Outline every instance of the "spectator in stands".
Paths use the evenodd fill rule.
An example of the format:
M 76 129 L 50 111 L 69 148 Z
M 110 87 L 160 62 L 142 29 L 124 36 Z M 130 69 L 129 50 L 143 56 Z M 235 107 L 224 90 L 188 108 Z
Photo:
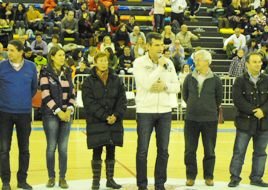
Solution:
M 243 74 L 246 70 L 245 62 L 246 63 L 245 57 L 245 53 L 243 49 L 238 49 L 237 52 L 237 56 L 236 56 L 233 58 L 229 68 L 229 76 L 233 77 L 237 77 L 243 75 Z
M 78 67 L 76 68 L 75 75 L 80 74 L 90 74 L 90 69 L 89 69 L 84 61 L 80 62 Z
M 112 41 L 110 36 L 104 36 L 103 41 L 100 45 L 100 51 L 102 52 L 108 47 L 110 47 L 113 51 L 115 54 L 115 46 L 113 42 Z
M 106 54 L 108 58 L 109 66 L 111 68 L 116 72 L 118 72 L 118 59 L 116 55 L 113 51 L 112 48 L 108 47 L 106 47 L 104 51 Z
M 31 48 L 34 53 L 40 52 L 44 55 L 47 55 L 48 53 L 48 46 L 46 42 L 42 39 L 42 34 L 40 33 L 36 33 L 35 35 L 35 39 L 31 44 Z
M 196 14 L 201 6 L 202 1 L 198 0 L 189 0 L 189 6 L 190 14 L 189 18 L 190 16 L 190 21 L 193 22 L 197 22 L 198 20 L 196 18 Z
M 13 21 L 14 17 L 14 13 L 13 4 L 14 3 L 8 2 L 5 8 L 5 16 L 4 18 L 9 26 L 13 26 L 14 24 L 14 19 Z
M 131 55 L 131 51 L 129 46 L 125 46 L 124 49 L 124 53 L 119 58 L 119 69 L 118 69 L 120 74 L 132 74 L 133 68 L 133 62 L 135 58 Z
M 38 30 L 39 31 L 43 31 L 44 23 L 43 17 L 41 13 L 37 10 L 35 9 L 33 5 L 29 5 L 28 10 L 26 13 L 26 18 L 27 24 L 30 29 L 34 31 Z
M 107 9 L 111 6 L 113 6 L 116 2 L 118 0 L 100 0 L 102 3 L 106 8 Z
M 259 41 L 261 37 L 262 31 L 261 26 L 260 28 L 258 24 L 257 26 L 257 22 L 255 18 L 256 17 L 251 17 L 250 19 L 250 23 L 246 24 L 245 28 L 244 29 L 244 33 L 246 37 L 247 40 L 253 39 L 257 39 L 255 40 Z
M 30 43 L 27 39 L 28 39 L 28 36 L 24 35 L 21 36 L 20 35 L 18 40 L 21 41 L 24 46 L 24 48 L 28 47 L 31 48 L 31 44 Z
M 154 0 L 154 23 L 155 31 L 158 31 L 156 32 L 161 33 L 163 31 L 165 24 L 165 12 L 166 4 L 170 1 L 168 0 Z
M 268 44 L 268 26 L 267 24 L 264 28 L 264 32 L 262 33 L 260 41 L 263 42 L 267 42 Z
M 115 33 L 114 42 L 115 40 L 115 46 L 118 58 L 119 57 L 122 55 L 123 55 L 124 47 L 130 45 L 130 42 L 129 33 L 127 32 L 126 25 L 125 23 L 121 23 L 118 28 L 118 29 Z
M 258 44 L 256 40 L 254 39 L 250 39 L 252 40 L 247 41 L 247 44 L 244 49 L 245 55 L 249 55 L 248 54 L 253 52 L 257 52 L 259 48 L 258 49 Z
M 246 21 L 246 17 L 243 16 L 241 12 L 241 7 L 240 0 L 232 0 L 232 2 L 227 8 L 227 18 L 228 18 L 230 23 L 233 28 L 240 27 L 244 26 L 244 22 Z
M 179 40 L 175 40 L 175 42 L 171 45 L 169 49 L 171 54 L 172 59 L 177 73 L 179 73 L 181 71 L 181 67 L 185 62 L 184 57 L 185 59 L 184 48 L 180 45 L 180 41 Z
M 263 29 L 267 24 L 267 17 L 266 17 L 261 9 L 262 8 L 257 8 L 259 9 L 256 9 L 257 14 L 253 17 L 256 19 L 257 25 L 258 25 Z
M 62 43 L 64 40 L 64 38 L 68 37 L 75 38 L 75 42 L 78 43 L 79 43 L 79 39 L 78 26 L 78 22 L 76 18 L 74 18 L 74 14 L 75 14 L 73 10 L 69 10 L 67 14 L 67 17 L 62 19 L 61 23 L 61 27 Z
M 1 177 L 3 185 L 1 190 L 11 190 L 10 181 L 11 177 L 10 164 L 10 157 L 9 153 L 11 148 L 12 134 L 14 125 L 16 126 L 17 140 L 19 152 L 19 163 L 17 175 L 17 187 L 27 190 L 31 190 L 32 188 L 27 182 L 27 171 L 28 171 L 30 155 L 29 150 L 29 139 L 31 131 L 32 98 L 35 94 L 37 89 L 37 72 L 34 63 L 23 58 L 23 44 L 17 40 L 13 40 L 8 43 L 7 52 L 8 50 L 8 59 L 1 62 L 0 65 L 0 75 L 1 79 L 0 90 L 0 121 L 1 125 L 0 130 L 0 147 Z
M 72 49 L 71 56 L 74 62 L 74 64 L 76 67 L 79 66 L 80 62 L 83 62 L 84 61 L 82 49 L 81 48 L 77 48 L 73 50 Z
M 202 135 L 203 147 L 204 147 L 203 170 L 203 176 L 205 180 L 205 184 L 208 186 L 214 186 L 214 181 L 215 153 L 215 148 L 217 135 L 218 115 L 218 110 L 222 102 L 223 88 L 220 78 L 212 72 L 209 66 L 212 61 L 212 55 L 206 50 L 201 50 L 194 53 L 194 60 L 196 67 L 192 74 L 188 74 L 184 81 L 183 88 L 183 98 L 187 105 L 185 119 L 184 135 L 185 137 L 185 152 L 184 159 L 186 167 L 186 186 L 193 186 L 197 175 L 197 168 L 196 153 L 200 134 Z
M 268 67 L 267 69 L 268 61 L 268 43 L 266 42 L 261 42 L 261 46 L 259 50 L 257 51 L 262 57 L 262 69 L 266 69 L 267 71 Z
M 246 44 L 246 39 L 245 35 L 241 34 L 240 28 L 235 28 L 234 33 L 235 31 L 235 33 L 225 40 L 223 49 L 226 50 L 226 55 L 227 53 L 228 58 L 232 58 L 234 54 L 235 54 L 238 49 L 242 49 L 245 48 Z
M 43 56 L 42 52 L 36 52 L 36 57 L 34 59 L 34 63 L 35 63 L 37 67 L 37 70 L 41 71 L 40 70 L 42 67 L 43 67 L 47 65 L 47 59 Z M 39 69 L 38 68 L 41 68 Z
M 182 67 L 181 72 L 178 73 L 179 81 L 182 88 L 185 79 L 187 75 L 191 73 L 191 70 L 189 65 L 187 64 L 186 64 L 182 65 Z
M 91 163 L 93 178 L 91 190 L 98 190 L 100 185 L 102 162 L 101 156 L 103 151 L 103 147 L 106 147 L 106 158 L 105 162 L 106 168 L 106 187 L 114 189 L 120 189 L 122 186 L 116 183 L 113 178 L 114 177 L 115 155 L 115 146 L 123 146 L 123 116 L 126 110 L 126 105 L 127 103 L 125 91 L 125 87 L 122 81 L 118 76 L 114 74 L 113 70 L 108 67 L 108 62 L 106 54 L 102 52 L 98 52 L 94 58 L 95 67 L 92 67 L 91 74 L 84 82 L 82 88 L 82 98 L 86 114 L 87 130 L 87 145 L 88 149 L 93 149 L 93 153 Z
M 193 51 L 192 45 L 191 42 L 193 40 L 198 40 L 199 38 L 200 37 L 196 35 L 189 31 L 188 30 L 188 26 L 184 24 L 184 25 L 181 26 L 181 31 L 176 35 L 176 39 L 178 39 L 183 47 L 186 54 L 190 55 Z
M 108 22 L 110 30 L 111 33 L 115 33 L 118 30 L 120 22 L 120 16 L 118 11 L 116 11 L 114 6 L 112 4 L 109 8 L 108 18 Z
M 44 10 L 46 15 L 49 14 L 53 9 L 54 11 L 54 9 L 57 5 L 56 1 L 54 0 L 44 0 L 43 8 Z
M 168 48 L 174 43 L 175 39 L 175 35 L 172 31 L 171 29 L 171 25 L 166 25 L 164 28 L 164 30 L 161 34 L 163 38 L 164 42 L 164 47 L 165 49 Z
M 219 29 L 220 28 L 229 28 L 229 21 L 227 17 L 227 11 L 225 7 L 223 7 L 223 5 L 222 1 L 217 1 L 217 5 L 214 7 L 212 16 L 217 19 Z
M 145 55 L 138 58 L 134 61 L 134 69 L 133 71 L 137 88 L 136 101 L 137 123 L 137 134 L 138 134 L 136 159 L 137 185 L 139 190 L 147 190 L 148 181 L 147 176 L 147 157 L 151 134 L 154 128 L 156 134 L 157 154 L 155 168 L 155 190 L 165 190 L 164 185 L 167 179 L 167 166 L 169 154 L 168 149 L 170 132 L 172 116 L 171 112 L 172 108 L 171 104 L 170 93 L 179 93 L 180 87 L 175 69 L 171 61 L 163 56 L 159 58 L 163 50 L 163 40 L 161 34 L 153 32 L 147 34 L 147 42 L 148 54 Z
M 1 61 L 8 58 L 7 51 L 4 50 L 3 45 L 0 41 L 0 61 Z
M 48 52 L 49 52 L 51 48 L 57 46 L 62 47 L 62 44 L 60 42 L 59 35 L 56 34 L 52 35 L 52 37 L 51 41 L 48 45 Z
M 181 65 L 182 65 L 180 61 L 180 60 L 175 59 L 178 57 L 172 57 L 171 51 L 167 48 L 163 50 L 163 56 L 164 56 L 172 61 L 176 72 L 177 74 L 181 69 Z
M 241 180 L 240 174 L 249 142 L 252 137 L 253 143 L 252 168 L 250 176 L 250 184 L 259 187 L 268 187 L 268 183 L 264 182 L 262 179 L 264 172 L 266 160 L 266 151 L 268 140 L 268 131 L 267 133 L 268 125 L 267 118 L 268 108 L 267 104 L 268 102 L 267 93 L 259 93 L 262 92 L 267 92 L 268 88 L 268 79 L 267 75 L 261 73 L 262 62 L 261 57 L 258 53 L 251 53 L 246 58 L 246 62 L 247 72 L 235 80 L 232 91 L 234 104 L 238 111 L 235 118 L 236 138 L 234 143 L 233 156 L 231 161 L 229 170 L 231 174 L 231 180 L 228 186 L 230 187 L 234 187 L 238 186 Z
M 67 154 L 68 140 L 71 126 L 72 118 L 72 114 L 74 110 L 75 97 L 74 92 L 70 70 L 65 66 L 65 53 L 63 49 L 57 46 L 52 48 L 48 56 L 48 66 L 43 68 L 40 73 L 40 84 L 42 92 L 42 119 L 47 142 L 46 157 L 47 163 L 48 175 L 49 179 L 46 185 L 46 187 L 50 188 L 55 186 L 55 151 L 58 146 L 59 158 L 60 172 L 59 181 L 59 186 L 65 189 L 69 187 L 66 181 L 65 176 L 67 169 Z
M 29 47 L 24 47 L 24 53 L 23 57 L 26 59 L 31 61 L 34 62 L 34 60 L 36 56 L 36 54 L 35 56 L 31 48 Z
M 70 10 L 74 8 L 72 2 L 69 0 L 57 0 L 58 4 L 58 6 L 59 6 L 66 10 Z
M 85 6 L 82 4 L 86 3 L 86 11 L 88 8 L 87 4 L 85 0 L 72 0 L 72 2 L 73 8 L 76 12 L 80 10 L 82 6 Z M 76 18 L 80 19 L 79 18 L 79 16 L 78 18 L 76 14 Z
M 50 12 L 49 11 L 48 18 L 48 19 L 46 23 L 48 25 L 49 29 L 48 35 L 50 36 L 54 33 L 54 29 L 55 27 L 57 31 L 61 31 L 61 22 L 64 16 L 62 13 L 62 11 L 61 7 L 57 6 L 55 9 Z
M 82 6 L 77 10 L 79 11 L 76 11 L 76 17 L 79 21 L 82 17 L 83 19 L 83 15 L 85 12 L 88 16 L 89 14 L 89 12 L 88 7 L 86 2 L 84 2 L 80 5 Z
M 15 31 L 16 34 L 19 32 L 17 31 L 16 30 L 20 29 L 18 28 L 24 29 L 24 34 L 25 32 L 25 28 L 27 28 L 26 23 L 25 16 L 26 18 L 26 9 L 24 4 L 22 3 L 18 3 L 17 7 L 16 8 L 14 13 L 14 17 L 13 19 L 15 23 Z
M 146 46 L 146 44 L 142 36 L 140 36 L 137 38 L 137 42 L 135 42 L 135 45 L 133 47 L 133 53 L 135 58 L 137 58 L 144 55 L 147 49 Z
M 186 0 L 172 0 L 170 1 L 171 5 L 171 22 L 173 23 L 174 19 L 175 21 L 176 19 L 181 27 L 184 23 L 184 12 L 187 7 L 187 3 Z
M 90 13 L 91 18 L 91 22 L 92 22 L 95 15 L 97 11 L 99 5 L 98 4 L 100 3 L 99 0 L 88 0 L 88 9 Z
M 79 36 L 81 40 L 82 41 L 83 41 L 85 46 L 88 46 L 93 44 L 93 36 L 94 30 L 92 29 L 92 25 L 90 21 L 90 16 L 88 12 L 83 12 L 81 17 L 78 22 L 78 28 Z
M 140 27 L 138 26 L 134 26 L 133 30 L 134 31 L 130 33 L 130 39 L 131 45 L 135 45 L 135 43 L 136 43 L 139 36 L 141 36 L 146 44 L 146 40 L 145 35 L 141 30 L 140 32 Z
M 93 65 L 94 60 L 94 56 L 96 55 L 98 49 L 96 48 L 98 47 L 90 46 L 88 50 L 84 53 L 84 59 L 87 64 L 88 67 L 92 67 Z
M 133 32 L 134 27 L 138 25 L 137 24 L 135 20 L 135 16 L 131 15 L 130 14 L 129 19 L 126 25 L 127 30 L 129 33 Z

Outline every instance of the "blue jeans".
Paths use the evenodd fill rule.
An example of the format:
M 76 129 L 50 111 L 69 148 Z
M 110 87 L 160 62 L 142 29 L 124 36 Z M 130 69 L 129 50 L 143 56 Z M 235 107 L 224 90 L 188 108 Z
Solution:
M 59 162 L 60 176 L 60 178 L 64 178 L 67 170 L 67 154 L 68 142 L 71 124 L 71 122 L 65 122 L 61 121 L 58 117 L 53 115 L 48 115 L 50 116 L 44 116 L 42 119 L 47 142 L 46 156 L 48 173 L 49 177 L 55 177 L 55 151 L 58 145 Z
M 186 166 L 186 175 L 187 179 L 195 179 L 197 175 L 197 166 L 196 153 L 198 146 L 199 139 L 200 133 L 202 136 L 202 140 L 204 149 L 203 168 L 203 175 L 204 179 L 213 179 L 214 177 L 213 172 L 214 174 L 215 160 L 215 150 L 217 134 L 217 126 L 218 122 L 216 121 L 200 122 L 195 121 L 185 120 L 185 126 L 184 130 L 185 144 L 184 161 Z
M 154 19 L 155 27 L 158 32 L 163 30 L 164 26 L 165 22 L 164 24 L 165 20 L 164 21 L 165 17 L 165 16 L 161 14 L 154 14 Z
M 251 138 L 253 139 L 253 148 L 252 167 L 250 177 L 249 177 L 251 181 L 257 181 L 261 179 L 264 173 L 265 166 L 267 154 L 266 153 L 266 149 L 268 141 L 268 131 L 261 131 L 255 132 L 257 133 L 253 135 L 237 130 L 236 135 L 235 143 L 234 144 L 233 155 L 230 166 L 231 179 L 237 180 L 239 181 L 241 180 L 240 175 L 242 168 L 243 163 L 244 165 L 244 160 L 248 144 Z
M 14 125 L 16 126 L 16 130 L 18 143 L 19 153 L 19 168 L 17 174 L 17 178 L 18 182 L 26 182 L 28 168 L 29 166 L 29 160 L 30 156 L 29 149 L 29 139 L 31 131 L 31 113 L 20 114 L 0 112 L 0 152 L 1 174 L 1 178 L 3 183 L 9 183 L 11 178 L 10 165 L 10 158 L 9 154 L 11 146 L 12 136 Z
M 167 166 L 169 154 L 168 153 L 168 149 L 172 116 L 170 111 L 169 113 L 137 113 L 137 125 L 138 143 L 136 157 L 137 186 L 141 187 L 145 187 L 148 185 L 147 172 L 147 160 L 148 150 L 151 134 L 155 127 L 156 136 L 157 152 L 157 156 L 155 166 L 155 173 L 154 171 L 155 179 L 155 186 L 163 186 L 167 179 Z

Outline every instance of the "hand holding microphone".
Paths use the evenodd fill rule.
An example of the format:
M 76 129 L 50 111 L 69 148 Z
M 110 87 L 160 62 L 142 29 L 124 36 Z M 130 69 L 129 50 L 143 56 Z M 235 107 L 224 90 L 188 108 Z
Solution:
M 166 70 L 167 68 L 167 61 L 165 57 L 161 54 L 159 53 L 158 65 L 159 65 L 165 68 Z

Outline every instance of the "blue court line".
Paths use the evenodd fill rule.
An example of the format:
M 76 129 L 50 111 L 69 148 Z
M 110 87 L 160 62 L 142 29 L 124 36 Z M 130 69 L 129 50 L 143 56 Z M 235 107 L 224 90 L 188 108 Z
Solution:
M 223 133 L 232 133 L 236 132 L 236 129 L 234 128 L 226 129 L 226 128 L 224 129 L 218 129 L 218 132 Z M 183 132 L 183 128 L 173 128 L 172 127 L 171 132 Z M 124 128 L 124 131 L 127 132 L 136 132 L 136 128 Z M 83 128 L 79 128 L 75 127 L 70 129 L 72 130 L 70 131 L 84 131 L 87 129 Z M 32 130 L 35 131 L 43 131 L 43 128 L 41 127 L 32 127 Z

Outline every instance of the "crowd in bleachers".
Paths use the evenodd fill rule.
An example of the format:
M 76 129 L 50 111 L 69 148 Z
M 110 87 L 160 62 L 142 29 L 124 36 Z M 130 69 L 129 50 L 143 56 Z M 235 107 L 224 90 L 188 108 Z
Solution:
M 92 61 L 92 55 L 90 51 L 96 52 L 96 50 L 105 51 L 109 57 L 110 66 L 114 68 L 117 73 L 126 74 L 131 74 L 132 61 L 146 52 L 145 39 L 146 31 L 142 31 L 143 25 L 135 20 L 135 16 L 130 11 L 126 21 L 121 14 L 119 2 L 112 0 L 45 0 L 43 4 L 5 3 L 0 3 L 0 27 L 2 40 L 1 41 L 5 48 L 8 40 L 15 38 L 22 40 L 28 53 L 28 58 L 35 62 L 38 66 L 46 65 L 46 56 L 52 46 L 58 45 L 64 47 L 68 54 L 68 62 L 74 68 L 79 68 L 81 62 L 85 63 L 89 68 Z M 267 10 L 268 4 L 267 0 L 256 1 L 246 0 L 227 0 L 217 1 L 207 1 L 215 6 L 207 10 L 208 14 L 213 17 L 213 21 L 218 24 L 219 29 L 232 27 L 234 30 L 234 34 L 225 41 L 223 49 L 225 50 L 229 59 L 237 56 L 237 50 L 243 49 L 245 55 L 250 52 L 255 51 L 259 51 L 263 56 L 264 67 L 267 65 L 268 27 Z M 191 62 L 191 56 L 194 51 L 191 41 L 200 39 L 200 33 L 188 31 L 188 27 L 185 23 L 185 19 L 198 24 L 198 19 L 197 15 L 202 1 L 190 0 L 155 0 L 152 4 L 152 8 L 150 12 L 154 18 L 152 24 L 153 30 L 162 34 L 164 40 L 165 50 L 173 61 L 178 73 L 179 73 L 183 64 Z M 6 59 L 5 53 L 0 52 L 0 59 Z M 78 56 L 75 52 L 83 52 Z M 190 56 L 190 61 L 186 60 Z M 7 40 L 3 40 L 6 36 Z M 170 7 L 169 11 L 166 10 Z

